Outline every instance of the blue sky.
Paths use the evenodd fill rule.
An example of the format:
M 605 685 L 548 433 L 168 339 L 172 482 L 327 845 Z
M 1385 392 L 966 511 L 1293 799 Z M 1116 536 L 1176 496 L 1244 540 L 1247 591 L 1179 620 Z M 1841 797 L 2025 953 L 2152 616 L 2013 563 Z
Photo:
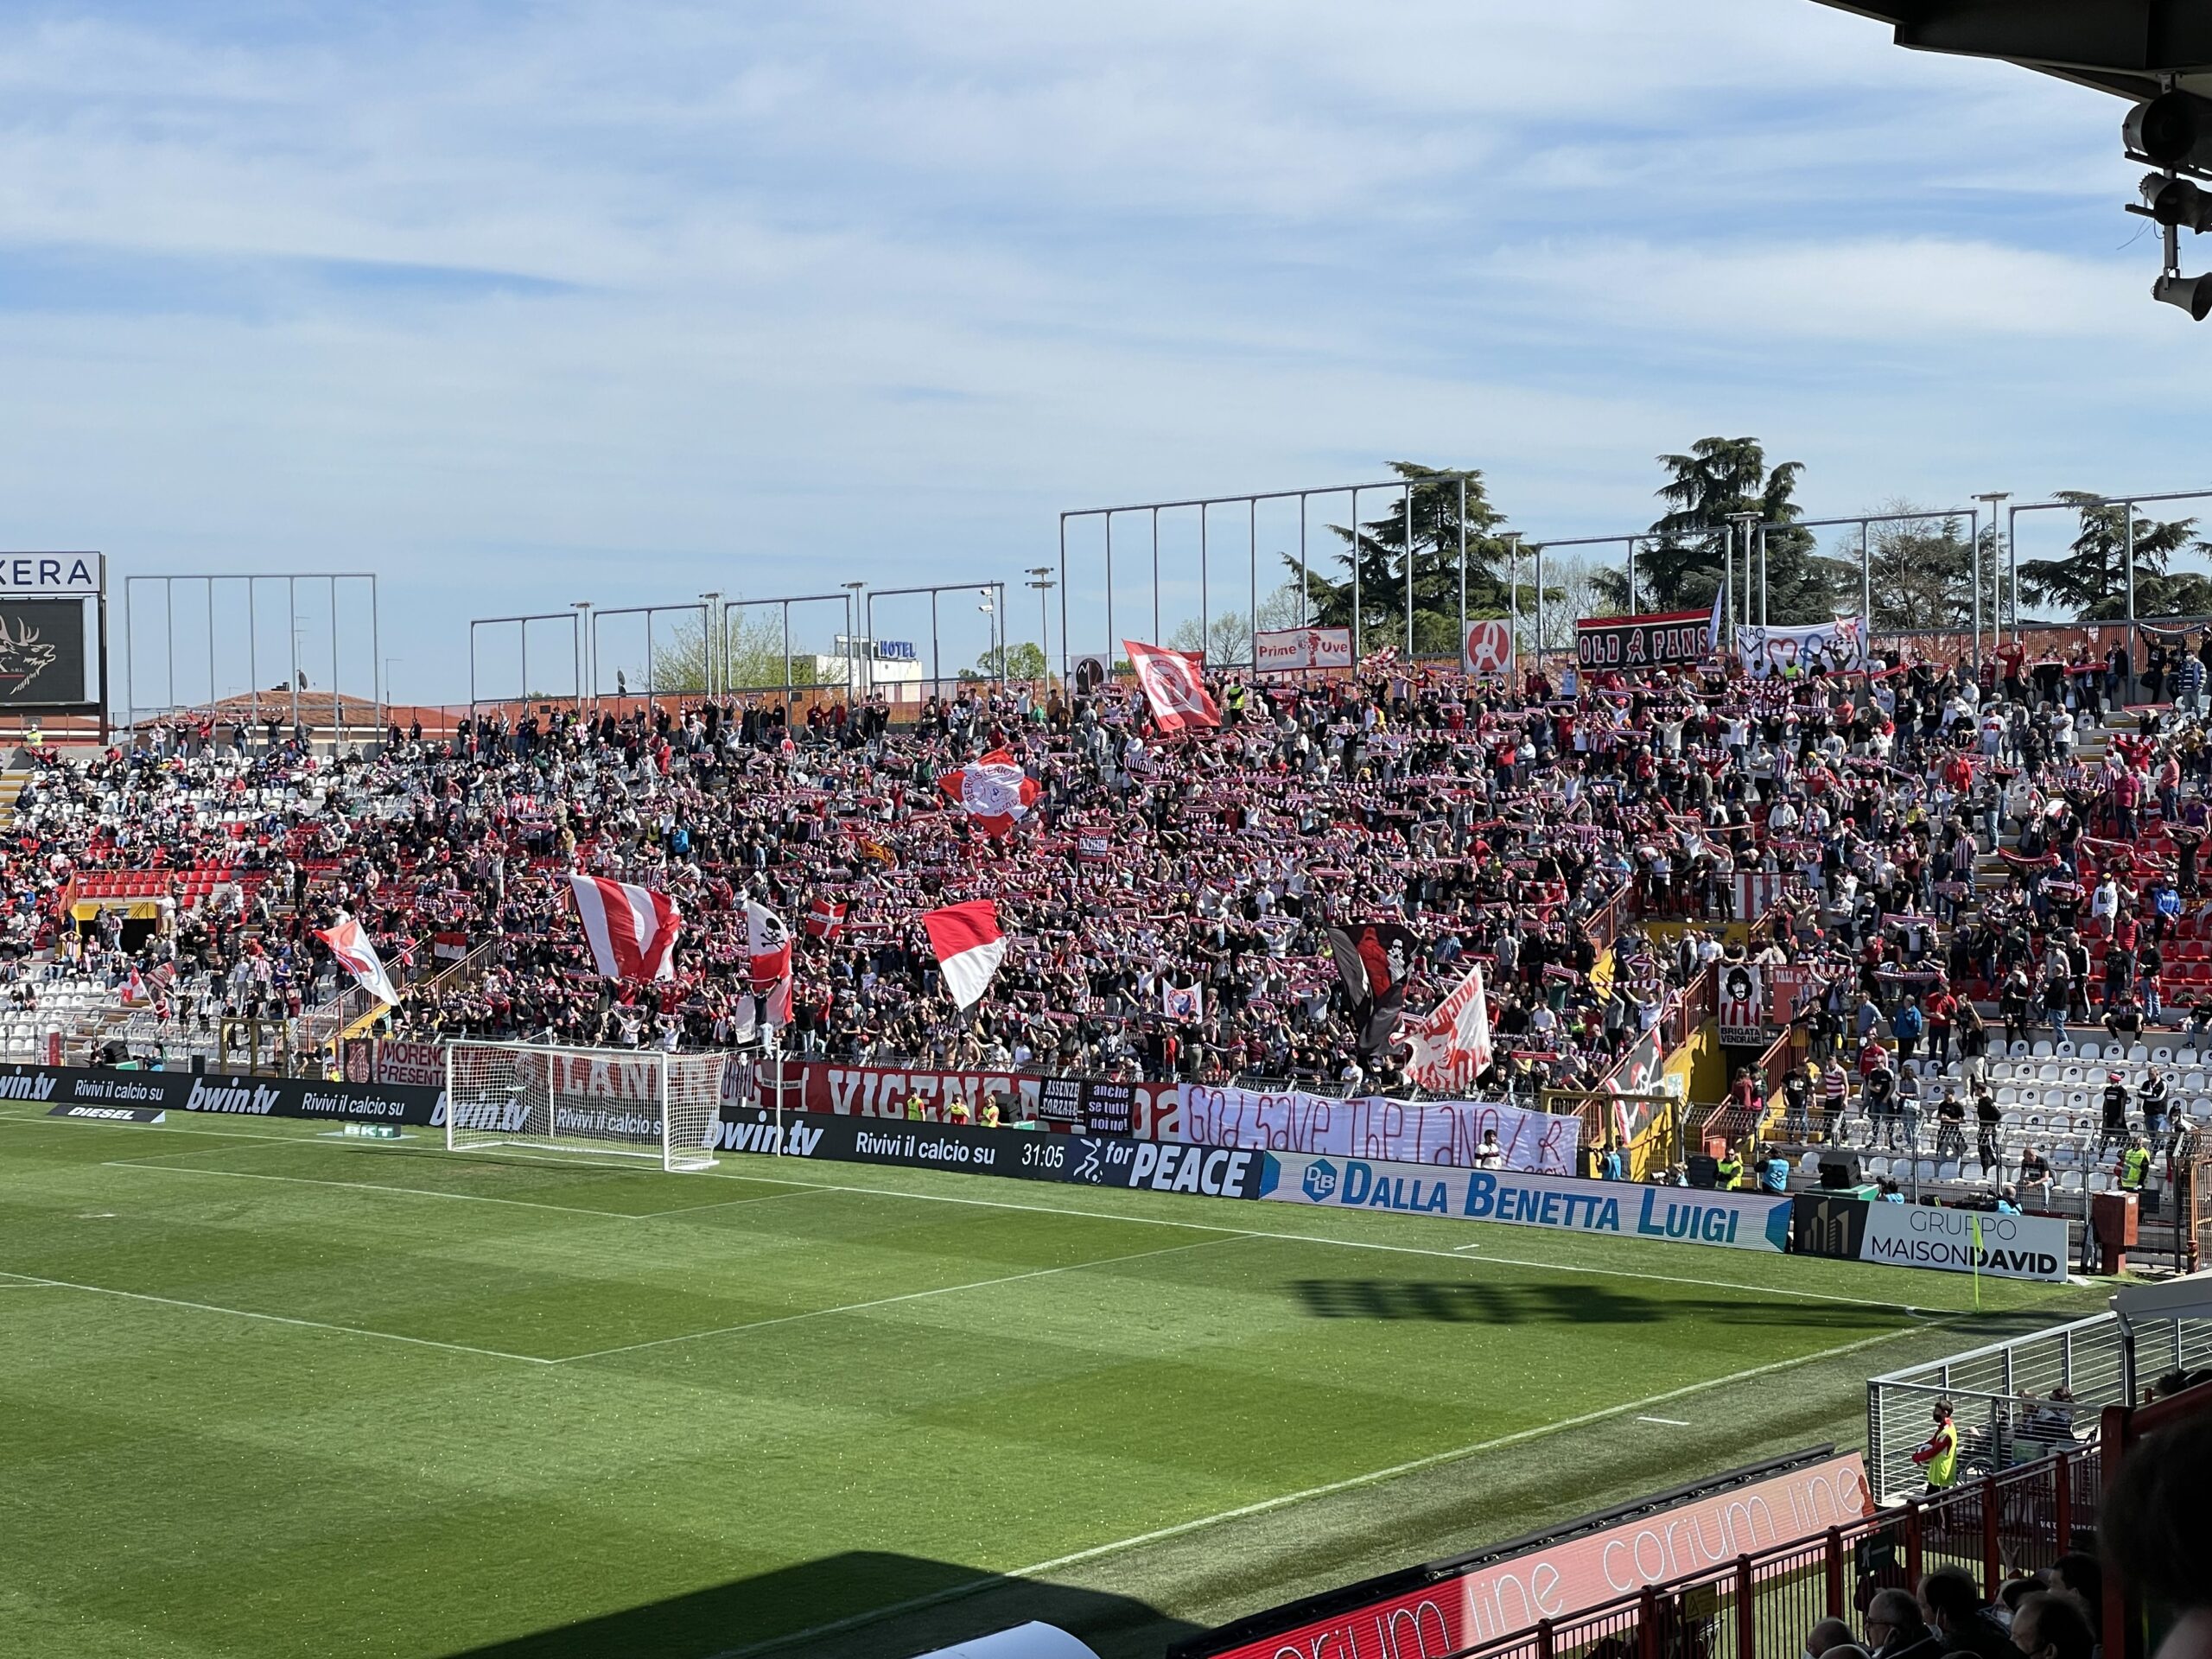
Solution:
M 2000 490 L 2183 488 L 2209 483 L 2202 388 L 2212 332 L 2149 300 L 2156 245 L 2121 208 L 2137 174 L 2120 156 L 2120 102 L 1999 65 L 1897 52 L 1882 28 L 1801 0 L 1390 0 L 1054 7 L 1011 3 L 229 5 L 11 6 L 0 21 L 0 543 L 106 550 L 114 573 L 373 569 L 383 575 L 383 650 L 402 696 L 466 697 L 467 618 L 536 610 L 1001 576 L 1052 560 L 1062 508 L 1377 478 L 1393 457 L 1480 467 L 1511 524 L 1535 539 L 1629 530 L 1654 517 L 1655 454 L 1712 433 L 1752 434 L 1808 467 L 1802 499 L 1823 515 Z M 1166 527 L 1169 616 L 1196 607 L 1194 521 Z M 1104 642 L 1096 557 L 1073 588 L 1077 648 Z M 981 648 L 971 606 L 951 606 L 946 655 Z M 1244 524 L 1214 524 L 1241 592 Z M 303 650 L 327 663 L 327 623 L 304 602 Z M 367 649 L 346 632 L 347 689 L 367 690 Z M 264 662 L 283 652 L 281 599 L 261 621 Z M 1116 621 L 1150 607 L 1125 562 Z M 891 612 L 880 632 L 926 632 L 917 611 Z M 1034 595 L 1019 595 L 1014 637 L 1036 635 Z M 207 676 L 180 621 L 181 676 Z M 218 689 L 245 683 L 226 645 Z M 1264 521 L 1263 554 L 1295 535 Z

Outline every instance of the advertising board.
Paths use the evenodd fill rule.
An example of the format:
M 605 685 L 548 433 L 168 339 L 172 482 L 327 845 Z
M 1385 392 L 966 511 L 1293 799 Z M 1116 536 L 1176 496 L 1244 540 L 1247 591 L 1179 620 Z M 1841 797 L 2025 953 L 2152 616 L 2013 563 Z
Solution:
M 882 1166 L 941 1169 L 1020 1179 L 1241 1198 L 1257 1197 L 1264 1154 L 1084 1134 L 1053 1135 L 1035 1131 L 802 1113 L 777 1114 L 755 1106 L 722 1109 L 715 1145 L 717 1151 Z
M 1178 1646 L 1174 1659 L 1344 1659 L 1373 1654 L 1393 1659 L 1439 1659 L 1530 1629 L 1544 1620 L 1570 1619 L 1656 1584 L 1725 1564 L 1743 1554 L 1809 1538 L 1872 1513 L 1873 1503 L 1861 1458 L 1855 1453 L 1813 1457 L 1770 1477 L 1745 1481 L 1676 1502 L 1637 1506 L 1618 1521 L 1602 1516 L 1555 1541 L 1477 1557 L 1463 1568 L 1446 1563 L 1374 1581 L 1374 1599 L 1308 1618 L 1289 1607 L 1270 1630 L 1268 1614 Z
M 1352 665 L 1351 632 L 1348 627 L 1306 627 L 1260 631 L 1255 635 L 1255 667 L 1261 673 L 1322 669 L 1346 669 Z
M 1259 1196 L 1274 1201 L 1330 1207 L 1379 1210 L 1680 1243 L 1703 1243 L 1763 1253 L 1783 1253 L 1789 1243 L 1792 1201 L 1784 1197 L 1609 1182 L 1283 1153 L 1268 1154 Z
M 443 1126 L 442 1090 L 412 1086 L 331 1083 L 311 1079 L 18 1065 L 0 1071 L 0 1098 L 73 1104 L 131 1106 L 189 1113 L 387 1122 L 425 1127 Z
M 2071 1232 L 2065 1218 L 1861 1200 L 1836 1195 L 1804 1193 L 1793 1200 L 1792 1244 L 1793 1252 L 1885 1265 L 1991 1274 L 1999 1277 L 2063 1283 L 2068 1276 Z
M 1095 1132 L 1172 1139 L 1180 1131 L 1180 1084 L 1055 1078 L 1004 1071 L 917 1071 L 789 1061 L 784 1065 L 785 1110 L 860 1116 L 906 1118 L 908 1097 L 919 1095 L 926 1112 L 935 1116 L 956 1095 L 976 1112 L 988 1095 L 1014 1096 L 1019 1103 L 1014 1117 L 1033 1115 L 1058 1128 L 1085 1127 Z M 772 1073 L 762 1073 L 763 1090 L 772 1088 Z

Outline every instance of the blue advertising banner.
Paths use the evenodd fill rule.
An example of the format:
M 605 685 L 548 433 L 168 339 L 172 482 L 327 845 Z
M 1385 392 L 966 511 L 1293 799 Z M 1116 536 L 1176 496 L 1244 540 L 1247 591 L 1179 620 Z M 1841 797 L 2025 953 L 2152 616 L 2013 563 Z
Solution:
M 1280 1202 L 1421 1214 L 1671 1242 L 1703 1243 L 1764 1253 L 1784 1253 L 1789 1247 L 1792 1205 L 1788 1197 L 1589 1180 L 1271 1152 L 1262 1172 L 1260 1198 Z

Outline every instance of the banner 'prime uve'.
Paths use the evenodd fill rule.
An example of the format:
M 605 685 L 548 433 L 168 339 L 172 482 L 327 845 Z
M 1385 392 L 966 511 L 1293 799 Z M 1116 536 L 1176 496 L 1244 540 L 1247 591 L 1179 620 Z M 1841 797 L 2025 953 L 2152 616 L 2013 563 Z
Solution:
M 1380 1210 L 1665 1241 L 1712 1244 L 1764 1253 L 1783 1253 L 1790 1242 L 1791 1200 L 1784 1197 L 1567 1179 L 1289 1154 L 1269 1154 L 1259 1196 L 1279 1202 L 1332 1207 Z
M 1669 668 L 1697 663 L 1707 652 L 1710 617 L 1705 611 L 1577 620 L 1576 625 L 1577 665 L 1580 669 L 1596 671 Z
M 1503 1168 L 1566 1175 L 1571 1170 L 1581 1131 L 1577 1117 L 1531 1111 L 1499 1102 L 1405 1103 L 1372 1097 L 1339 1099 L 1293 1091 L 1275 1092 L 1185 1085 L 1180 1138 L 1198 1144 L 1383 1160 L 1408 1163 L 1471 1166 L 1488 1131 L 1497 1132 Z

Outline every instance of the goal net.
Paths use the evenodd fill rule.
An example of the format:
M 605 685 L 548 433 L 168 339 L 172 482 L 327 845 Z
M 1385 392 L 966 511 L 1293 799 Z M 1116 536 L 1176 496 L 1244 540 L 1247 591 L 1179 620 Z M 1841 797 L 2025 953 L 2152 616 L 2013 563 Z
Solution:
M 728 1056 L 462 1041 L 447 1048 L 447 1145 L 452 1151 L 519 1146 L 564 1153 L 654 1159 L 670 1171 L 696 1171 L 714 1166 L 720 1098 Z

